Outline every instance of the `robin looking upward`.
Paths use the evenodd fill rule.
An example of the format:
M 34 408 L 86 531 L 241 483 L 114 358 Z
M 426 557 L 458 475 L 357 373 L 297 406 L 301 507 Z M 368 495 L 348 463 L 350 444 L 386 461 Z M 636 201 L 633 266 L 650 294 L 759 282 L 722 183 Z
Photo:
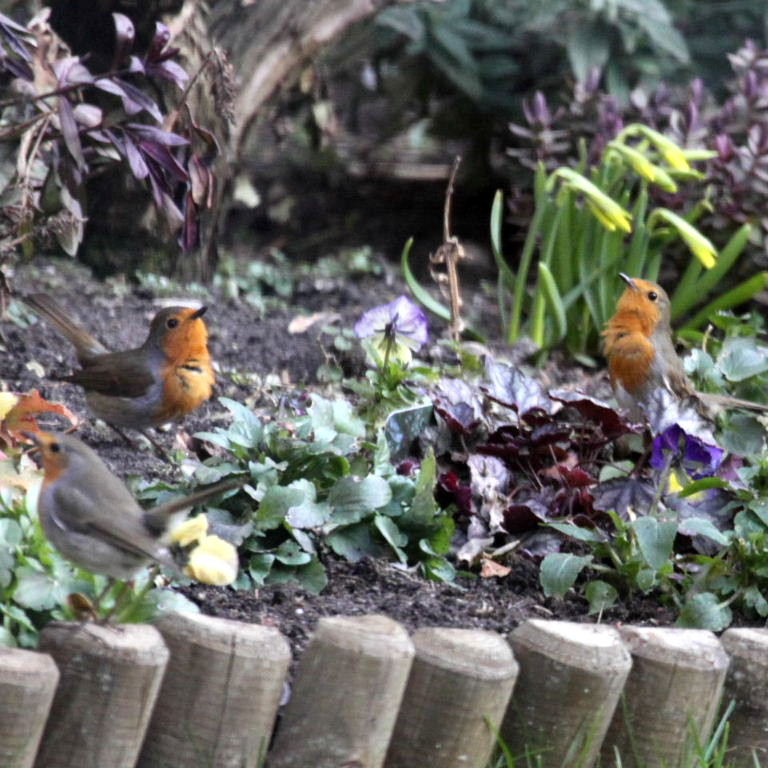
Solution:
M 616 311 L 603 332 L 605 353 L 607 358 L 611 383 L 618 403 L 634 419 L 648 419 L 650 412 L 660 413 L 669 407 L 673 411 L 664 415 L 667 422 L 675 421 L 675 414 L 682 408 L 710 421 L 720 408 L 727 407 L 768 411 L 768 406 L 728 396 L 698 392 L 686 373 L 681 359 L 676 353 L 672 339 L 670 299 L 664 289 L 650 281 L 629 277 L 621 272 L 620 277 L 628 284 L 618 302 Z
M 215 380 L 211 357 L 207 346 L 208 332 L 202 317 L 206 310 L 205 306 L 198 309 L 176 306 L 161 309 L 152 320 L 147 338 L 139 348 L 113 352 L 71 318 L 53 298 L 45 294 L 33 294 L 24 298 L 26 303 L 52 324 L 73 344 L 81 369 L 60 379 L 80 385 L 84 390 L 89 407 L 95 416 L 104 420 L 127 440 L 121 429 L 128 428 L 140 431 L 183 418 L 211 397 Z

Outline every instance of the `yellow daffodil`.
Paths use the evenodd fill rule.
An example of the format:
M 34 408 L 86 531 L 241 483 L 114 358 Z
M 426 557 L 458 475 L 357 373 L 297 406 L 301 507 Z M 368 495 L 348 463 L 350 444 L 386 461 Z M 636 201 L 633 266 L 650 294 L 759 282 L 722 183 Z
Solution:
M 717 257 L 717 250 L 710 240 L 683 218 L 666 208 L 659 208 L 654 210 L 649 219 L 649 225 L 654 218 L 661 218 L 674 227 L 692 252 L 701 262 L 705 268 L 710 269 L 715 266 Z
M 224 586 L 236 581 L 238 570 L 238 559 L 237 552 L 232 544 L 217 536 L 205 536 L 197 547 L 190 554 L 189 560 L 184 570 L 187 575 L 203 583 L 219 586 Z
M 568 168 L 558 168 L 552 176 L 562 178 L 569 187 L 584 194 L 590 208 L 601 223 L 610 231 L 620 230 L 628 233 L 632 232 L 631 222 L 632 218 L 631 214 L 602 191 L 584 176 Z
M 194 517 L 189 518 L 176 527 L 171 532 L 170 537 L 172 542 L 184 547 L 203 539 L 207 533 L 209 525 L 206 514 L 199 514 Z

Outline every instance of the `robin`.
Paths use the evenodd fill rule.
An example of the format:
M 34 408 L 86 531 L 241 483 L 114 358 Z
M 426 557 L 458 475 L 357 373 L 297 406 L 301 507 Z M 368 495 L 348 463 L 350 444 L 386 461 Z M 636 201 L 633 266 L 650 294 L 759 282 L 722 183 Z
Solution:
M 685 371 L 682 361 L 676 353 L 672 339 L 670 299 L 662 287 L 652 282 L 619 274 L 628 285 L 618 301 L 616 312 L 603 331 L 605 353 L 607 358 L 611 383 L 618 403 L 633 419 L 649 419 L 655 432 L 659 432 L 674 422 L 689 418 L 710 423 L 722 407 L 743 408 L 768 412 L 768 406 L 728 396 L 698 392 Z
M 211 358 L 207 347 L 208 331 L 202 318 L 207 309 L 204 305 L 198 309 L 176 306 L 163 309 L 154 316 L 145 343 L 134 349 L 112 352 L 71 318 L 51 296 L 40 293 L 25 297 L 26 303 L 55 326 L 74 346 L 81 369 L 60 379 L 83 386 L 89 407 L 94 414 L 106 422 L 128 442 L 121 429 L 128 428 L 143 432 L 148 428 L 181 419 L 211 397 L 215 381 Z
M 28 433 L 24 435 L 36 445 L 45 474 L 38 501 L 38 515 L 47 538 L 66 558 L 86 570 L 121 580 L 130 580 L 151 561 L 177 569 L 171 550 L 173 545 L 185 550 L 187 562 L 185 573 L 205 583 L 224 585 L 235 580 L 238 566 L 237 551 L 228 541 L 207 534 L 207 519 L 203 515 L 185 522 L 178 521 L 180 513 L 225 491 L 243 485 L 244 481 L 233 479 L 148 510 L 141 508 L 121 480 L 114 475 L 93 450 L 72 435 L 42 432 Z

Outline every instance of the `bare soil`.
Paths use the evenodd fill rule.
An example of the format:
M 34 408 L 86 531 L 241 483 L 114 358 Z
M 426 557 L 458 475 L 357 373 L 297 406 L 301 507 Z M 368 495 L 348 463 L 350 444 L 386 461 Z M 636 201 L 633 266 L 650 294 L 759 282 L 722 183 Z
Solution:
M 268 586 L 253 592 L 196 585 L 182 589 L 207 614 L 274 625 L 290 639 L 296 653 L 301 651 L 320 616 L 384 613 L 412 629 L 422 626 L 454 626 L 507 632 L 529 617 L 592 621 L 586 602 L 576 596 L 564 600 L 546 599 L 539 588 L 537 563 L 521 557 L 511 562 L 512 572 L 506 577 L 482 578 L 476 574 L 460 574 L 455 584 L 432 583 L 382 560 L 349 563 L 325 552 L 322 557 L 330 576 L 327 588 L 319 596 L 287 585 Z M 299 286 L 291 305 L 262 315 L 248 303 L 215 296 L 206 317 L 211 333 L 211 348 L 220 368 L 218 394 L 244 401 L 258 410 L 275 408 L 281 399 L 301 390 L 318 388 L 317 371 L 330 352 L 315 326 L 304 333 L 289 333 L 289 322 L 298 315 L 321 311 L 337 314 L 340 327 L 350 327 L 365 309 L 392 299 L 404 290 L 392 274 L 385 277 L 368 276 L 331 284 Z M 86 269 L 65 260 L 37 260 L 17 268 L 11 280 L 17 292 L 48 291 L 112 348 L 140 345 L 152 314 L 162 305 L 189 297 L 158 297 L 145 288 L 122 281 L 97 282 Z M 70 347 L 44 322 L 25 328 L 8 321 L 0 323 L 0 390 L 24 392 L 36 387 L 49 400 L 63 402 L 84 419 L 87 413 L 82 392 L 72 385 L 50 380 L 47 376 L 68 373 L 76 362 Z M 146 445 L 141 451 L 131 448 L 104 426 L 96 427 L 85 420 L 79 435 L 93 446 L 118 475 L 181 480 L 180 467 L 159 461 Z M 606 622 L 669 624 L 674 615 L 653 595 L 625 601 L 602 617 Z M 185 422 L 158 437 L 168 448 L 183 435 L 226 423 L 228 416 L 215 398 Z M 342 362 L 352 372 L 359 361 L 353 356 Z M 569 378 L 578 382 L 585 374 L 576 369 Z

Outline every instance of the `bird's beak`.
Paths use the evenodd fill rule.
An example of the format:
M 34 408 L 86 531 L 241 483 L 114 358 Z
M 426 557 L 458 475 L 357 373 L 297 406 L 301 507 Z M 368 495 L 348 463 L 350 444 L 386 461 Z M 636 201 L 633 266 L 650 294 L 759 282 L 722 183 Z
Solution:
M 203 305 L 189 316 L 192 319 L 199 319 L 205 314 L 207 310 L 207 306 Z
M 634 279 L 630 277 L 624 273 L 619 273 L 619 275 L 633 290 L 638 291 L 639 289 Z

